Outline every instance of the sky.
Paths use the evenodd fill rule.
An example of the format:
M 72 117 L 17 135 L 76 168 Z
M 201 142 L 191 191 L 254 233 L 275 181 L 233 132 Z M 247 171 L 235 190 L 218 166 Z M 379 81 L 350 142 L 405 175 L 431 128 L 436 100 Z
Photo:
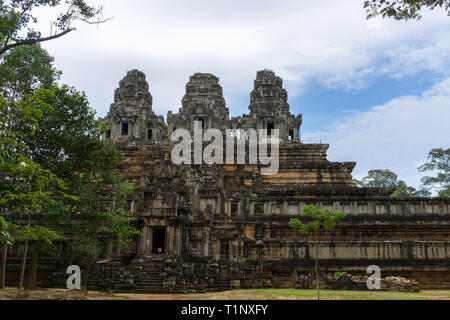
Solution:
M 211 73 L 219 77 L 231 116 L 248 113 L 249 97 L 258 70 L 270 69 L 284 79 L 292 114 L 303 114 L 302 138 L 305 143 L 330 143 L 329 160 L 357 162 L 354 174 L 356 178 L 363 178 L 370 169 L 390 169 L 410 185 L 418 188 L 422 174 L 416 169 L 425 162 L 429 151 L 437 147 L 450 147 L 450 19 L 443 10 L 425 11 L 420 21 L 398 21 L 380 18 L 367 21 L 362 0 L 285 0 L 281 1 L 243 0 L 176 0 L 110 0 L 95 2 L 104 6 L 103 17 L 113 19 L 97 27 L 76 21 L 77 31 L 43 45 L 56 60 L 54 65 L 64 72 L 61 81 L 86 92 L 99 117 L 105 116 L 113 99 L 115 89 L 128 70 L 138 69 L 146 73 L 154 103 L 154 111 L 165 116 L 169 110 L 176 112 L 180 107 L 186 84 L 193 73 L 200 72 Z M 49 19 L 56 13 L 46 9 L 38 12 L 42 30 L 50 29 Z

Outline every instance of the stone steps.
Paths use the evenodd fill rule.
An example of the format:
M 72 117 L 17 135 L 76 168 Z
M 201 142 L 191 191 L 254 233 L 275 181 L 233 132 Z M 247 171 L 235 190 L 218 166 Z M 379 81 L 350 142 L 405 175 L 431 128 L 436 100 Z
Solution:
M 165 276 L 165 266 L 163 258 L 147 258 L 145 257 L 140 259 L 143 261 L 138 263 L 142 268 L 137 277 L 134 291 L 138 293 L 163 293 L 163 280 Z

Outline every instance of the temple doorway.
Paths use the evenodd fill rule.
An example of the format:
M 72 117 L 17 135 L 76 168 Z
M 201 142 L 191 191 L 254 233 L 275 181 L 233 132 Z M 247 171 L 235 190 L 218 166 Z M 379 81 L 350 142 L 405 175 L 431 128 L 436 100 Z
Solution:
M 165 252 L 166 233 L 166 229 L 162 229 L 158 228 L 159 229 L 153 229 L 153 239 L 152 244 L 153 242 L 152 250 L 152 254 L 164 254 Z

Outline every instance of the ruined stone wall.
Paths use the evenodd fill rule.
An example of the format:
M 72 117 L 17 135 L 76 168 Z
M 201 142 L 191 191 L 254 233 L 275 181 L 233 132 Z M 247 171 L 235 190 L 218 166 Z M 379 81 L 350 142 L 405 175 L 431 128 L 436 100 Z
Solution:
M 139 212 L 140 217 L 145 220 L 146 236 L 143 246 L 151 246 L 150 230 L 155 227 L 168 226 L 168 237 L 168 254 L 178 257 L 178 263 L 191 266 L 190 259 L 197 259 L 196 263 L 204 266 L 198 270 L 210 270 L 210 265 L 218 266 L 217 277 L 205 276 L 209 281 L 198 280 L 204 275 L 193 276 L 192 281 L 182 278 L 183 272 L 172 272 L 170 290 L 180 291 L 183 283 L 191 291 L 194 283 L 199 283 L 199 290 L 207 290 L 216 288 L 293 287 L 293 273 L 308 275 L 314 264 L 311 247 L 311 237 L 300 234 L 289 226 L 289 219 L 301 216 L 301 207 L 313 203 L 319 207 L 345 211 L 348 216 L 332 234 L 323 235 L 324 247 L 320 256 L 320 263 L 325 270 L 332 272 L 348 272 L 354 274 L 364 274 L 367 267 L 374 264 L 380 266 L 387 276 L 402 276 L 419 280 L 424 288 L 440 288 L 449 287 L 447 272 L 450 259 L 450 203 L 449 199 L 429 198 L 398 199 L 387 197 L 393 190 L 357 188 L 352 184 L 351 173 L 354 164 L 329 163 L 326 159 L 327 145 L 280 147 L 286 160 L 281 161 L 280 174 L 284 174 L 296 166 L 300 167 L 289 181 L 289 173 L 284 178 L 263 180 L 259 173 L 260 166 L 247 165 L 218 167 L 196 166 L 176 167 L 167 162 L 152 160 L 152 156 L 163 157 L 165 151 L 155 147 L 139 148 L 126 154 L 137 170 L 127 171 L 127 175 L 136 180 L 140 173 L 148 175 L 145 190 L 153 188 L 158 192 L 141 191 L 145 199 Z M 316 172 L 318 166 L 334 178 L 324 182 Z M 151 254 L 148 249 L 140 253 Z M 180 270 L 179 266 L 170 270 Z

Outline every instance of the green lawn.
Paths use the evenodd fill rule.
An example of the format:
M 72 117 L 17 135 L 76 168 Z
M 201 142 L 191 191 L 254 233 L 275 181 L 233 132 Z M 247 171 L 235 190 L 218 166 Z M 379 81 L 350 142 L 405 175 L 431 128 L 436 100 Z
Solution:
M 315 300 L 317 296 L 317 292 L 313 290 L 279 289 L 256 289 L 254 290 L 239 290 L 220 293 L 195 294 L 187 295 L 187 298 L 204 300 L 205 299 L 213 299 L 238 300 L 242 299 L 283 300 Z M 433 300 L 437 299 L 450 300 L 450 291 L 426 291 L 419 293 L 389 292 L 369 292 L 347 291 L 338 291 L 324 290 L 320 292 L 321 299 L 326 300 Z
M 106 296 L 99 292 L 89 292 L 89 296 L 86 297 L 78 292 L 65 290 L 49 289 L 44 289 L 37 291 L 29 292 L 19 291 L 13 288 L 5 290 L 0 290 L 0 300 L 40 300 L 44 299 L 53 300 L 59 300 L 63 299 L 76 300 L 81 299 L 86 300 L 232 300 L 236 301 L 243 300 L 316 300 L 316 290 L 278 289 L 267 289 L 239 290 L 198 294 L 149 294 L 117 293 L 113 296 Z M 324 290 L 320 292 L 321 300 L 450 300 L 450 291 L 425 291 L 418 293 L 388 292 L 377 292 L 339 291 Z

